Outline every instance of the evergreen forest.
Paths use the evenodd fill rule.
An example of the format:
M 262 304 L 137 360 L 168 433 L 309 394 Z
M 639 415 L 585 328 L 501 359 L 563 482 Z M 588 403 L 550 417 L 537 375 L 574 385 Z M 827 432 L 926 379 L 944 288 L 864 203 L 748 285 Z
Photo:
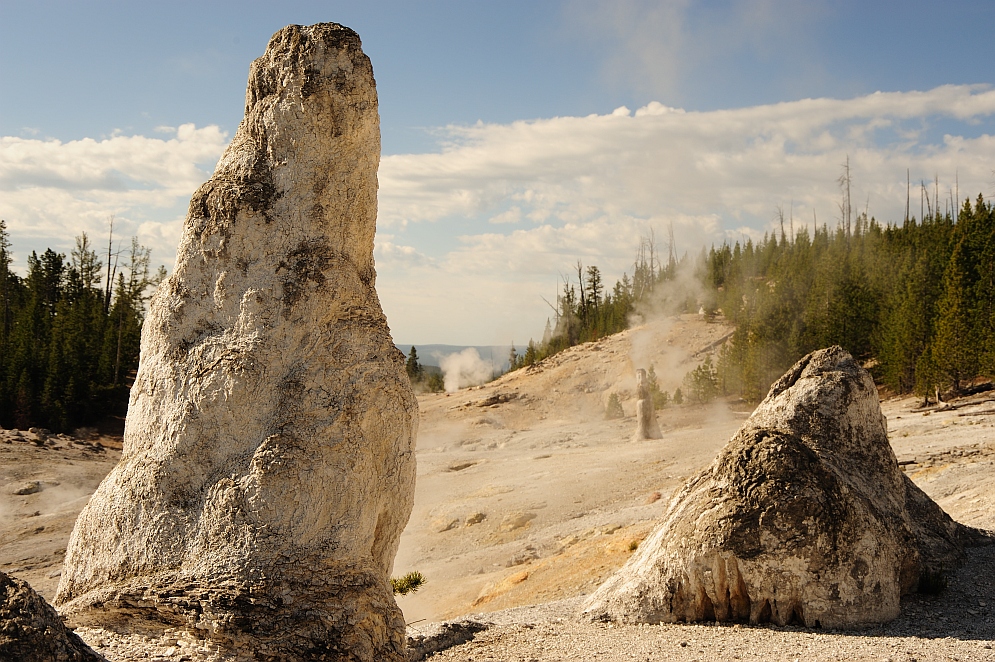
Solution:
M 862 213 L 851 220 L 848 205 L 834 230 L 825 225 L 770 233 L 756 243 L 749 239 L 704 250 L 695 258 L 675 256 L 672 230 L 667 257 L 659 256 L 653 236 L 641 240 L 633 270 L 608 289 L 597 266 L 576 264 L 576 280 L 564 278 L 542 339 L 510 354 L 511 370 L 528 367 L 568 347 L 622 331 L 642 316 L 656 313 L 701 312 L 709 319 L 722 316 L 736 329 L 715 360 L 688 373 L 684 384 L 693 402 L 730 394 L 755 403 L 764 397 L 770 384 L 798 359 L 814 349 L 839 344 L 872 370 L 876 380 L 898 393 L 916 393 L 925 399 L 969 391 L 977 382 L 995 376 L 995 208 L 980 196 L 964 202 L 957 213 L 932 211 L 896 224 L 882 224 Z M 42 427 L 61 432 L 94 425 L 126 414 L 128 394 L 138 363 L 141 327 L 149 294 L 166 272 L 150 273 L 150 251 L 133 239 L 129 250 L 113 252 L 111 240 L 101 256 L 86 234 L 79 235 L 69 256 L 50 250 L 29 255 L 25 277 L 13 273 L 8 230 L 0 219 L 0 427 Z M 411 380 L 429 390 L 441 390 L 441 375 L 426 375 L 413 348 L 406 367 Z
M 721 314 L 736 330 L 708 370 L 715 394 L 736 395 L 755 403 L 764 397 L 771 383 L 804 354 L 838 343 L 870 368 L 877 381 L 899 393 L 917 393 L 927 400 L 944 392 L 964 393 L 977 381 L 995 376 L 995 210 L 980 194 L 974 202 L 965 201 L 957 214 L 928 210 L 921 220 L 911 217 L 899 224 L 882 224 L 864 213 L 853 218 L 847 205 L 841 205 L 842 219 L 834 230 L 825 225 L 786 232 L 769 233 L 756 244 L 750 239 L 705 250 L 696 258 L 656 260 L 652 240 L 642 243 L 631 280 L 625 273 L 612 290 L 605 290 L 597 267 L 578 268 L 578 283 L 565 283 L 556 304 L 556 323 L 538 344 L 531 341 L 524 353 L 514 356 L 514 369 L 527 366 L 576 343 L 593 340 L 626 328 L 635 315 L 660 304 L 662 296 L 672 299 L 664 308 L 672 312 L 703 312 L 709 317 Z M 680 286 L 676 278 L 684 271 L 692 271 L 695 287 Z M 689 373 L 686 383 L 703 381 L 702 375 Z
M 43 427 L 60 433 L 98 424 L 126 413 L 129 391 L 138 364 L 140 337 L 147 298 L 152 287 L 166 275 L 162 266 L 154 277 L 149 271 L 150 251 L 133 239 L 129 250 L 112 252 L 112 241 L 108 245 L 104 263 L 98 257 L 97 251 L 85 233 L 77 237 L 70 256 L 49 249 L 40 255 L 33 251 L 27 259 L 27 274 L 22 278 L 12 271 L 9 236 L 4 221 L 0 220 L 0 426 L 7 428 Z
M 628 329 L 634 313 L 654 302 L 654 307 L 663 306 L 685 310 L 694 306 L 695 297 L 679 288 L 660 286 L 675 282 L 690 262 L 686 256 L 680 260 L 676 258 L 673 249 L 673 235 L 671 230 L 670 245 L 671 249 L 666 260 L 658 258 L 655 238 L 651 235 L 641 240 L 631 279 L 626 272 L 611 289 L 606 289 L 600 269 L 593 265 L 585 267 L 580 261 L 576 266 L 577 283 L 564 277 L 561 292 L 557 295 L 555 305 L 551 304 L 555 318 L 554 326 L 547 321 L 542 339 L 538 342 L 531 339 L 522 353 L 512 345 L 509 361 L 510 371 L 530 366 L 571 346 L 595 340 Z

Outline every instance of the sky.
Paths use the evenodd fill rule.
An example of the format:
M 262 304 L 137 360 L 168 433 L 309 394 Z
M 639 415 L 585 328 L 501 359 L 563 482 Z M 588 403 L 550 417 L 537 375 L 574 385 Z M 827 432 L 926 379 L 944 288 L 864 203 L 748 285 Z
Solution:
M 378 229 L 376 241 L 377 288 L 395 340 L 402 343 L 472 345 L 522 344 L 540 337 L 562 279 L 575 273 L 577 262 L 600 267 L 609 285 L 631 268 L 641 239 L 653 233 L 664 252 L 670 227 L 678 255 L 779 231 L 779 209 L 794 229 L 839 222 L 839 175 L 849 159 L 853 207 L 887 223 L 903 220 L 908 178 L 913 184 L 911 208 L 919 216 L 922 181 L 943 209 L 968 197 L 995 195 L 995 45 L 995 4 L 987 0 L 934 2 L 899 1 L 675 0 L 450 1 L 116 2 L 0 2 L 0 216 L 8 225 L 16 267 L 23 272 L 27 254 L 50 247 L 68 254 L 81 231 L 99 244 L 106 241 L 110 216 L 121 248 L 134 236 L 152 251 L 153 263 L 172 267 L 190 194 L 207 178 L 241 120 L 248 67 L 275 31 L 290 23 L 339 22 L 358 31 L 375 70 L 382 130 Z

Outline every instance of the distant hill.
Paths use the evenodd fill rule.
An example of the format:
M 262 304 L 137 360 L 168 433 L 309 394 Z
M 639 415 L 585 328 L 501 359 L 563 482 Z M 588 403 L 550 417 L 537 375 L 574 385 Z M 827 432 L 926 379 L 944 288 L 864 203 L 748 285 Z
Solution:
M 505 372 L 509 367 L 509 353 L 512 346 L 460 346 L 440 344 L 427 344 L 425 345 L 415 345 L 420 364 L 427 366 L 439 366 L 440 359 L 445 356 L 458 353 L 471 347 L 476 349 L 482 360 L 493 362 L 499 372 Z M 400 344 L 395 344 L 407 357 L 412 346 L 411 344 Z M 520 354 L 525 349 L 516 345 L 516 348 Z

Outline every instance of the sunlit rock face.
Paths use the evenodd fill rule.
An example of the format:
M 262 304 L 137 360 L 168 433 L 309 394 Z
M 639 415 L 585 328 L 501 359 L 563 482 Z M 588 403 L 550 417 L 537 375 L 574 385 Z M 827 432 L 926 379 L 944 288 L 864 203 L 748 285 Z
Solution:
M 582 611 L 589 618 L 633 623 L 724 621 L 791 623 L 834 628 L 887 622 L 899 614 L 900 596 L 915 589 L 923 574 L 951 567 L 978 533 L 956 523 L 901 472 L 887 438 L 887 427 L 871 377 L 840 347 L 832 347 L 805 356 L 770 388 L 771 392 L 709 467 L 694 477 L 675 495 L 660 526 L 641 544 L 636 554 L 588 599 Z
M 413 501 L 417 405 L 376 295 L 373 253 L 380 144 L 376 89 L 371 65 L 355 31 L 330 23 L 279 30 L 250 69 L 244 119 L 212 176 L 192 197 L 173 274 L 157 289 L 143 331 L 140 368 L 131 394 L 122 461 L 104 480 L 75 524 L 56 601 L 75 624 L 153 630 L 177 626 L 201 633 L 240 659 L 403 660 L 404 622 L 392 596 L 388 574 Z

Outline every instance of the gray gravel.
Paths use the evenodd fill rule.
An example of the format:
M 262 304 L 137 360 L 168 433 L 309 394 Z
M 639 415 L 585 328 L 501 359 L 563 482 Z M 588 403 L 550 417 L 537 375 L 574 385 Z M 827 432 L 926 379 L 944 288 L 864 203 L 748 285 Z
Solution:
M 949 587 L 936 597 L 913 595 L 903 600 L 901 616 L 890 624 L 861 631 L 826 631 L 795 627 L 724 625 L 658 625 L 626 626 L 580 622 L 575 616 L 582 598 L 468 617 L 491 624 L 467 643 L 430 655 L 425 659 L 472 661 L 492 660 L 513 661 L 595 660 L 603 662 L 675 660 L 750 660 L 767 662 L 783 660 L 887 660 L 904 662 L 942 660 L 995 662 L 995 545 L 969 549 L 967 563 L 949 575 Z M 419 628 L 430 631 L 432 626 Z

